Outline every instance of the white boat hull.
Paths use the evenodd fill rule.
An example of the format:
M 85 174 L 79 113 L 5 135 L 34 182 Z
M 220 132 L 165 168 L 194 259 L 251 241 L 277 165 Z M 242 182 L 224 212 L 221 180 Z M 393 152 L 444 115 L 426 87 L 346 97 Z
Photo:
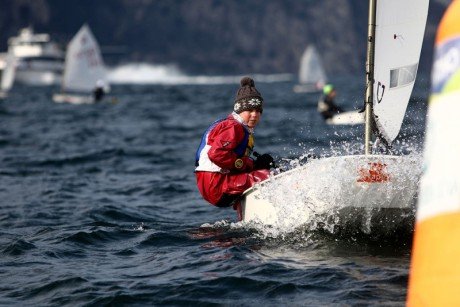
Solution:
M 322 87 L 316 84 L 298 84 L 293 87 L 293 91 L 296 93 L 319 93 L 321 90 L 322 92 Z
M 113 104 L 118 103 L 118 99 L 116 97 L 105 95 L 101 100 L 97 101 L 96 102 L 92 94 L 65 94 L 59 93 L 61 94 L 54 94 L 52 98 L 55 103 L 66 103 L 79 105 L 80 104 L 84 104 L 107 103 L 111 103 Z
M 314 218 L 320 216 L 332 218 L 343 221 L 361 214 L 373 214 L 377 211 L 389 209 L 394 212 L 406 213 L 412 211 L 420 175 L 420 167 L 419 158 L 404 156 L 359 155 L 351 156 L 333 157 L 313 160 L 304 165 L 286 172 L 276 175 L 246 191 L 242 203 L 243 222 L 254 222 L 284 228 L 294 228 L 304 224 L 314 222 Z
M 330 125 L 350 125 L 363 124 L 365 123 L 364 112 L 360 113 L 357 112 L 359 111 L 349 111 L 351 112 L 346 112 L 340 113 L 336 115 L 331 118 L 326 120 L 326 123 Z
M 52 71 L 38 71 L 16 70 L 15 82 L 17 82 L 25 85 L 36 86 L 44 86 L 57 85 L 61 83 L 62 77 L 59 73 Z
M 80 104 L 91 104 L 95 103 L 95 101 L 92 95 L 85 95 L 65 94 L 54 94 L 53 97 L 53 101 L 57 103 L 61 103 Z

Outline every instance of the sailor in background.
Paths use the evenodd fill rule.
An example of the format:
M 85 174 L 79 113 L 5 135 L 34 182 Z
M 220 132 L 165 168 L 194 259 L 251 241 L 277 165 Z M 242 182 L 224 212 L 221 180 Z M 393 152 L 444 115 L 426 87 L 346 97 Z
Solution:
M 254 140 L 253 136 L 254 130 L 260 119 L 263 109 L 263 98 L 256 88 L 253 80 L 247 76 L 241 79 L 241 86 L 237 93 L 232 113 L 225 118 L 217 120 L 205 131 L 196 154 L 195 172 L 198 189 L 205 200 L 218 207 L 232 207 L 237 211 L 239 220 L 242 220 L 240 200 L 242 193 L 256 183 L 269 178 L 269 169 L 274 166 L 273 158 L 268 154 L 259 155 L 254 152 L 256 159 L 250 157 L 253 152 Z
M 93 91 L 93 97 L 95 102 L 98 102 L 102 100 L 105 94 L 105 83 L 103 80 L 99 80 L 96 82 L 96 86 Z
M 336 92 L 335 88 L 330 84 L 326 84 L 323 88 L 323 94 L 320 99 L 319 99 L 317 108 L 318 112 L 322 115 L 324 120 L 330 119 L 331 118 L 335 115 L 341 112 L 343 112 L 343 109 L 336 105 L 334 101 L 335 98 L 337 93 Z

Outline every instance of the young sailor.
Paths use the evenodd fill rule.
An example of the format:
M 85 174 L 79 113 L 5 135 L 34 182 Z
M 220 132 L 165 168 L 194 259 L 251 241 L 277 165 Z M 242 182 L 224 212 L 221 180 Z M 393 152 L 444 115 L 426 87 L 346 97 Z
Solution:
M 102 80 L 97 80 L 96 85 L 96 86 L 93 91 L 93 97 L 95 102 L 97 102 L 101 101 L 105 94 L 105 82 Z
M 205 132 L 196 154 L 196 165 L 195 172 L 198 189 L 205 200 L 218 207 L 227 207 L 232 206 L 237 211 L 239 220 L 242 220 L 241 207 L 239 201 L 243 192 L 255 184 L 269 177 L 269 170 L 273 165 L 273 158 L 268 154 L 260 155 L 254 161 L 250 156 L 253 151 L 254 141 L 253 132 L 260 119 L 263 109 L 263 98 L 256 88 L 253 80 L 247 76 L 241 79 L 241 86 L 236 95 L 233 112 L 226 118 L 215 121 Z
M 330 119 L 331 118 L 335 115 L 341 112 L 343 112 L 343 109 L 336 105 L 334 101 L 334 100 L 336 96 L 336 91 L 332 84 L 328 84 L 323 87 L 323 94 L 321 98 L 318 102 L 317 111 L 322 115 L 324 120 Z

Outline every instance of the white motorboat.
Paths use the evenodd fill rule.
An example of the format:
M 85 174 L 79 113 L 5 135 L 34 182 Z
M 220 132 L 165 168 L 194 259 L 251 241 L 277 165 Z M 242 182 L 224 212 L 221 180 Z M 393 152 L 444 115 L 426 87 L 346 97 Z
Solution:
M 64 53 L 57 43 L 51 41 L 49 34 L 35 34 L 32 28 L 28 27 L 21 30 L 18 36 L 8 39 L 8 53 L 16 58 L 16 66 L 15 81 L 22 84 L 40 86 L 58 84 L 61 80 L 64 58 Z

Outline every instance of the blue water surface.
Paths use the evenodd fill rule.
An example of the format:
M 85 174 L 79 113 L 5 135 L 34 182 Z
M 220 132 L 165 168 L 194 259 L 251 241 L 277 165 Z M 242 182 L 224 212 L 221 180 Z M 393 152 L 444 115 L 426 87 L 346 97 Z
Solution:
M 54 306 L 103 305 L 267 305 L 404 305 L 410 257 L 411 234 L 385 241 L 376 241 L 354 237 L 338 237 L 333 234 L 305 228 L 288 235 L 268 236 L 260 231 L 236 224 L 236 213 L 231 209 L 216 208 L 203 201 L 194 185 L 194 155 L 202 133 L 211 122 L 231 111 L 238 84 L 215 85 L 113 85 L 112 94 L 117 102 L 88 105 L 55 104 L 50 98 L 57 88 L 35 88 L 15 86 L 9 97 L 0 103 L 0 305 L 50 305 Z M 316 111 L 317 94 L 296 94 L 291 90 L 295 82 L 257 83 L 257 87 L 265 99 L 263 118 L 256 132 L 256 150 L 262 153 L 269 152 L 278 159 L 295 159 L 308 152 L 319 155 L 362 150 L 363 126 L 338 127 L 326 125 Z M 422 151 L 427 95 L 426 79 L 419 77 L 397 144 L 414 151 Z M 338 103 L 346 109 L 361 108 L 364 95 L 363 78 L 347 76 L 334 80 L 338 90 Z

